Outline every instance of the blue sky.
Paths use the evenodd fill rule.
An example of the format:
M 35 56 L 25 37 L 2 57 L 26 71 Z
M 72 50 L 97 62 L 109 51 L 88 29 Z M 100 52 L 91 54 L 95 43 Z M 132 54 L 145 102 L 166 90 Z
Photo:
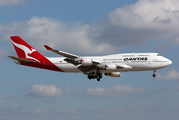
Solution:
M 170 119 L 175 120 L 179 120 L 179 96 L 179 68 L 178 56 L 179 44 L 179 30 L 178 26 L 179 22 L 179 7 L 178 9 L 179 0 L 127 0 L 123 1 L 115 0 L 89 0 L 91 1 L 77 0 L 73 1 L 67 0 L 55 0 L 51 1 L 43 0 L 0 0 L 0 61 L 1 75 L 0 84 L 0 120 L 60 120 L 92 120 L 90 119 L 99 120 L 116 120 L 120 119 L 125 120 L 166 120 Z M 89 81 L 85 75 L 77 73 L 78 74 L 61 73 L 33 68 L 16 65 L 7 55 L 17 56 L 15 52 L 9 37 L 12 35 L 16 35 L 20 36 L 45 56 L 59 56 L 46 50 L 43 46 L 45 44 L 49 45 L 57 49 L 79 55 L 99 55 L 134 52 L 159 52 L 164 56 L 172 60 L 173 64 L 166 68 L 157 71 L 157 76 L 155 79 L 152 77 L 153 71 L 141 72 L 135 72 L 121 73 L 121 78 L 112 78 L 105 75 L 99 83 L 95 80 Z

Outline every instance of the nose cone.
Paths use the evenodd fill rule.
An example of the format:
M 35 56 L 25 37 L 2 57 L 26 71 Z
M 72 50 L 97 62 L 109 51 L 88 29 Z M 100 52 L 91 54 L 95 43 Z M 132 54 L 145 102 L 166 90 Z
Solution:
M 172 61 L 166 58 L 167 63 L 166 61 L 165 65 L 168 66 L 172 64 Z
M 172 61 L 170 60 L 168 60 L 168 64 L 171 65 L 172 63 Z
M 166 67 L 172 64 L 172 61 L 164 57 L 161 59 L 162 64 L 161 62 L 161 65 L 164 67 Z

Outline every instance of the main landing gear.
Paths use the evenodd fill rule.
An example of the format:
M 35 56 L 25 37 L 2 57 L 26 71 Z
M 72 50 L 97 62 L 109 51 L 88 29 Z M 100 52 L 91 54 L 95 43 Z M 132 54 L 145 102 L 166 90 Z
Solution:
M 97 75 L 88 75 L 88 79 L 90 80 L 93 79 L 97 79 L 97 82 L 98 80 L 99 82 L 102 77 L 103 76 L 99 73 L 95 74 Z
M 156 77 L 156 73 L 155 75 L 156 70 L 154 70 L 153 75 L 151 76 Z

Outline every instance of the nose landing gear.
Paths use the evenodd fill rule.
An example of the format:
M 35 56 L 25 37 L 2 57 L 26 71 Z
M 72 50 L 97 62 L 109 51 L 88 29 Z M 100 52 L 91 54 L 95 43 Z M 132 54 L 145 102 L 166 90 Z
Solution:
M 157 71 L 155 69 L 152 76 L 155 78 L 156 76 L 155 72 Z

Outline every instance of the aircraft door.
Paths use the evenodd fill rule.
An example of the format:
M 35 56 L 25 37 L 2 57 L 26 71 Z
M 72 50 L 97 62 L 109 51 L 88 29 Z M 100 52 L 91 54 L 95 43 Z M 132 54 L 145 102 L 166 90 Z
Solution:
M 148 66 L 151 66 L 152 64 L 152 59 L 149 57 L 147 58 Z

